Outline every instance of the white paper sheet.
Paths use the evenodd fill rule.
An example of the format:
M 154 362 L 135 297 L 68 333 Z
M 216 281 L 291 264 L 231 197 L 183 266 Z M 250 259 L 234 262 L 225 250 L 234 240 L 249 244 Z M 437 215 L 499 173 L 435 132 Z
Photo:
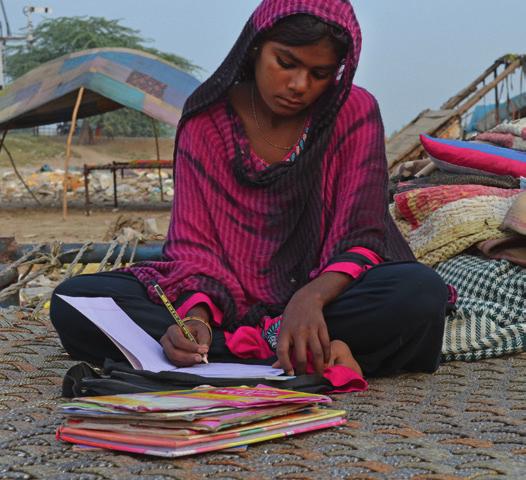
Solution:
M 79 311 L 102 330 L 126 356 L 134 368 L 148 370 L 153 372 L 168 371 L 176 371 L 211 377 L 238 378 L 255 378 L 273 377 L 283 373 L 282 369 L 276 369 L 266 365 L 252 365 L 233 363 L 220 363 L 198 364 L 191 367 L 178 368 L 171 364 L 165 356 L 161 345 L 136 324 L 115 302 L 111 297 L 73 297 L 57 295 L 62 299 Z

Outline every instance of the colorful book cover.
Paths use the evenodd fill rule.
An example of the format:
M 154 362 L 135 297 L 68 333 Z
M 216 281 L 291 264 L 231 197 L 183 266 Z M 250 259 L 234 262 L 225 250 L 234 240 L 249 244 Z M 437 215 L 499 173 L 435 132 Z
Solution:
M 146 438 L 135 435 L 123 435 L 112 432 L 94 431 L 64 427 L 60 427 L 57 431 L 57 438 L 63 441 L 89 446 L 129 452 L 168 457 L 176 457 L 201 453 L 235 447 L 331 427 L 345 424 L 345 411 L 318 409 L 314 408 L 309 412 L 260 422 L 242 427 L 211 434 L 198 435 L 191 437 L 184 441 L 151 437 Z
M 246 425 L 232 428 L 223 431 L 202 433 L 194 432 L 184 435 L 177 434 L 173 436 L 169 432 L 159 435 L 150 435 L 146 432 L 136 434 L 108 431 L 106 429 L 92 430 L 63 426 L 63 432 L 79 435 L 89 436 L 95 438 L 126 443 L 155 446 L 178 448 L 199 443 L 231 438 L 269 431 L 286 426 L 290 427 L 308 422 L 344 416 L 346 411 L 312 408 L 304 412 L 288 415 Z
M 303 404 L 324 403 L 330 403 L 331 399 L 327 396 L 284 390 L 260 385 L 256 387 L 232 387 L 171 391 L 138 393 L 106 396 L 84 397 L 75 400 L 85 403 L 95 404 L 122 410 L 143 412 L 202 410 L 210 408 L 229 407 L 237 407 L 246 408 L 258 406 L 265 406 L 295 403 Z
M 217 431 L 270 418 L 286 415 L 305 409 L 305 405 L 296 405 L 292 404 L 275 407 L 262 407 L 247 409 L 235 409 L 215 414 L 211 413 L 207 416 L 190 421 L 176 419 L 146 420 L 138 416 L 134 419 L 122 418 L 113 418 L 105 416 L 95 417 L 68 416 L 66 421 L 67 426 L 84 429 L 101 429 L 119 432 L 133 433 L 164 434 L 176 435 L 188 431 Z
M 126 420 L 126 419 L 170 421 L 182 420 L 185 421 L 192 421 L 199 418 L 211 416 L 211 414 L 233 412 L 238 411 L 238 409 L 233 407 L 213 408 L 209 408 L 198 410 L 167 411 L 149 412 L 140 412 L 107 407 L 95 404 L 84 404 L 76 402 L 68 402 L 59 406 L 61 413 L 70 417 L 87 418 L 112 418 Z

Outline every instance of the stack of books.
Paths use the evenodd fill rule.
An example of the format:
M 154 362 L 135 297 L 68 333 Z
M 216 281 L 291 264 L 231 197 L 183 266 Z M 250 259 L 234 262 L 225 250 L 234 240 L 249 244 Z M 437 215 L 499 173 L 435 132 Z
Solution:
M 191 390 L 115 395 L 77 398 L 60 406 L 66 417 L 65 423 L 57 429 L 57 439 L 79 445 L 166 457 L 177 457 L 243 446 L 263 441 L 341 425 L 345 422 L 345 411 L 326 408 L 331 401 L 328 396 L 284 390 L 265 386 L 251 387 L 203 388 Z

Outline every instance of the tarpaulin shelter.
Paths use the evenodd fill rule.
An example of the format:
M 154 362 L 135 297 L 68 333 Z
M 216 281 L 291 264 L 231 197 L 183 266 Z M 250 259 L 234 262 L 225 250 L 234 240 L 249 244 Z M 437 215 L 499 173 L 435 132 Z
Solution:
M 496 113 L 496 104 L 484 105 L 480 105 L 474 108 L 469 124 L 465 128 L 466 132 L 473 132 L 477 131 L 482 132 L 486 131 L 494 127 L 499 123 L 505 121 L 526 116 L 526 93 L 521 94 L 513 97 L 506 101 L 499 104 L 498 113 Z
M 69 121 L 75 124 L 76 119 L 104 113 L 124 107 L 135 109 L 156 120 L 176 126 L 180 118 L 185 100 L 197 87 L 200 83 L 194 76 L 180 70 L 174 65 L 146 52 L 122 48 L 100 48 L 76 52 L 45 63 L 19 78 L 0 94 L 0 129 L 4 131 L 4 137 L 8 130 Z M 73 124 L 68 139 L 68 152 L 66 156 L 65 186 L 66 181 L 71 138 L 74 128 Z M 65 193 L 64 188 L 64 212 L 66 212 Z

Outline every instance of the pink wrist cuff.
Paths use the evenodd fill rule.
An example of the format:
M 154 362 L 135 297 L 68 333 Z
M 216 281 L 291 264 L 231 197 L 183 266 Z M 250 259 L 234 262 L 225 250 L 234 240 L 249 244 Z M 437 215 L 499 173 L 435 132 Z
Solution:
M 371 266 L 365 265 L 366 266 L 361 266 L 357 264 L 349 262 L 338 262 L 330 265 L 321 272 L 322 274 L 326 272 L 333 272 L 344 273 L 354 278 L 356 278 Z
M 371 268 L 371 265 L 361 265 L 348 261 L 344 261 L 340 262 L 335 262 L 324 269 L 321 273 L 330 272 L 335 272 L 344 273 L 354 278 L 359 277 L 364 272 Z M 372 251 L 363 247 L 354 247 L 346 251 L 349 253 L 356 253 L 366 258 L 376 265 L 382 263 L 382 258 Z
M 177 312 L 183 319 L 189 311 L 198 304 L 204 303 L 208 306 L 211 312 L 212 316 L 211 321 L 214 325 L 218 326 L 222 323 L 223 317 L 223 313 L 219 309 L 206 294 L 202 293 L 195 293 L 186 300 L 183 303 L 178 309 L 177 307 Z

